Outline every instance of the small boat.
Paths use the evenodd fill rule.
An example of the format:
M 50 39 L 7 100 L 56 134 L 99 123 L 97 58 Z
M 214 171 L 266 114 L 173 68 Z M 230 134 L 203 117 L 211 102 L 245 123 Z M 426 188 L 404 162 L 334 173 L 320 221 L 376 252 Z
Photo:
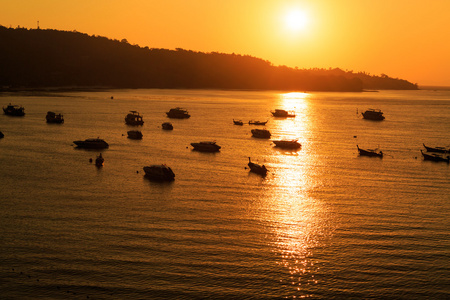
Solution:
M 108 148 L 109 146 L 109 144 L 105 141 L 103 139 L 95 138 L 91 138 L 83 141 L 79 140 L 80 141 L 74 141 L 73 143 L 79 148 L 97 149 L 101 149 Z
M 102 167 L 104 164 L 104 157 L 103 159 L 101 152 L 97 157 L 95 161 L 95 165 L 98 167 Z
M 17 105 L 12 105 L 11 102 L 8 106 L 4 107 L 3 108 L 4 114 L 12 116 L 23 116 L 25 115 L 24 108 L 23 106 Z
M 222 146 L 217 145 L 216 142 L 206 141 L 205 142 L 193 143 L 191 143 L 191 146 L 193 146 L 193 150 L 194 150 L 202 152 L 216 152 L 220 151 L 221 147 Z
M 55 123 L 60 124 L 64 123 L 64 119 L 62 114 L 60 113 L 56 114 L 55 112 L 48 111 L 46 117 L 46 122 L 49 123 Z
M 175 175 L 171 168 L 163 164 L 161 165 L 154 165 L 142 167 L 145 173 L 145 176 L 150 179 L 156 181 L 172 181 L 175 179 Z
M 277 147 L 285 149 L 297 149 L 301 147 L 301 144 L 296 140 L 273 140 L 273 142 L 275 145 Z
M 358 144 L 357 147 L 357 148 L 359 152 L 359 155 L 362 156 L 377 157 L 381 158 L 383 157 L 383 153 L 382 151 L 378 151 L 370 149 L 366 149 L 366 150 L 359 148 Z
M 243 121 L 241 120 L 234 120 L 233 118 L 233 121 L 234 125 L 238 125 L 242 126 L 243 125 Z
M 265 176 L 266 176 L 268 171 L 265 165 L 261 165 L 251 162 L 251 158 L 249 156 L 249 160 L 248 167 L 250 168 L 250 172 L 252 172 L 260 175 L 264 177 Z
M 136 111 L 130 111 L 130 113 L 126 115 L 125 119 L 125 123 L 128 125 L 136 126 L 141 125 L 145 124 L 144 123 L 142 116 Z
M 253 137 L 257 138 L 261 138 L 266 139 L 270 138 L 271 134 L 268 130 L 264 129 L 252 129 L 251 132 Z
M 167 116 L 170 118 L 182 119 L 189 118 L 190 116 L 187 111 L 188 110 L 178 107 L 174 108 L 173 108 L 168 112 L 166 112 Z
M 450 156 L 445 157 L 441 155 L 434 153 L 429 154 L 425 153 L 421 150 L 421 152 L 423 156 L 424 160 L 427 160 L 439 162 L 445 162 L 449 163 L 450 161 Z
M 382 110 L 376 109 L 369 109 L 362 113 L 362 115 L 364 119 L 373 120 L 383 120 L 386 118 L 383 116 L 383 112 L 380 111 Z
M 162 125 L 162 129 L 167 130 L 173 130 L 173 126 L 172 124 L 168 122 L 164 122 Z
M 450 152 L 450 148 L 440 147 L 427 147 L 424 143 L 423 145 L 427 151 L 428 152 L 446 153 L 449 153 Z
M 251 120 L 247 123 L 250 125 L 266 125 L 268 121 L 269 120 L 265 121 L 257 121 Z
M 271 112 L 274 117 L 285 118 L 290 117 L 294 117 L 296 116 L 295 111 L 288 111 L 281 109 L 274 109 L 276 110 L 272 111 Z
M 135 130 L 131 130 L 133 131 L 127 131 L 127 135 L 129 136 L 126 136 L 130 139 L 142 139 L 143 135 L 141 132 L 142 131 Z

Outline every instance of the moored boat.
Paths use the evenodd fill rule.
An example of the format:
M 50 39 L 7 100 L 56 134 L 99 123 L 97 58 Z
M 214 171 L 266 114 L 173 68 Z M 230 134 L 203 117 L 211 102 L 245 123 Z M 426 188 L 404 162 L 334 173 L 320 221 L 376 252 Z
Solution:
M 109 144 L 105 141 L 103 139 L 97 138 L 90 138 L 83 141 L 81 140 L 72 142 L 79 148 L 97 149 L 101 149 L 108 148 L 109 146 Z
M 301 144 L 296 140 L 274 140 L 272 141 L 275 145 L 275 146 L 280 148 L 287 149 L 297 149 L 301 147 Z
M 449 163 L 450 161 L 450 156 L 445 156 L 434 153 L 429 153 L 431 154 L 425 153 L 421 150 L 422 155 L 425 161 L 426 160 L 440 162 L 445 162 Z
M 166 112 L 166 113 L 169 118 L 173 118 L 182 119 L 189 118 L 190 116 L 186 109 L 180 108 L 181 107 L 177 107 L 169 110 L 169 112 Z
M 48 110 L 46 117 L 46 122 L 49 123 L 55 123 L 60 124 L 64 123 L 64 119 L 62 114 L 60 113 L 56 114 L 55 112 L 49 111 Z
M 242 126 L 243 125 L 243 121 L 241 120 L 234 120 L 233 118 L 233 121 L 234 125 L 238 125 Z
M 155 181 L 172 181 L 175 179 L 175 175 L 171 168 L 165 165 L 166 164 L 163 164 L 159 165 L 154 165 L 142 167 L 145 173 L 145 177 Z
M 4 107 L 3 108 L 4 114 L 12 116 L 23 116 L 25 115 L 24 108 L 23 106 L 17 105 L 12 105 L 11 102 L 8 106 Z
M 249 161 L 248 166 L 251 172 L 258 174 L 264 177 L 265 176 L 266 176 L 268 171 L 265 165 L 261 165 L 251 162 L 251 158 L 249 156 Z
M 97 157 L 95 161 L 95 165 L 98 167 L 102 167 L 104 164 L 104 157 L 103 159 L 101 152 Z
M 381 158 L 383 157 L 383 153 L 384 152 L 370 149 L 361 149 L 357 144 L 357 148 L 360 156 L 378 157 Z
M 378 109 L 369 109 L 364 112 L 362 112 L 362 115 L 364 119 L 373 120 L 378 120 L 376 121 L 384 120 L 385 118 L 382 111 Z
M 251 132 L 253 137 L 257 138 L 261 138 L 266 139 L 270 138 L 271 134 L 270 131 L 269 131 L 265 129 L 252 129 Z
M 247 123 L 250 125 L 266 125 L 268 121 L 269 120 L 265 121 L 259 121 L 251 120 Z
M 172 124 L 168 122 L 164 122 L 162 125 L 162 129 L 167 130 L 173 130 L 173 126 Z
M 202 142 L 194 143 L 190 143 L 194 150 L 202 152 L 216 152 L 220 151 L 221 147 L 222 146 L 217 145 L 216 142 L 206 141 Z
M 128 125 L 136 126 L 145 124 L 144 123 L 143 118 L 137 111 L 130 111 L 130 113 L 126 115 L 125 119 L 125 123 Z
M 131 130 L 133 131 L 127 131 L 127 137 L 130 139 L 142 139 L 143 135 L 141 131 L 135 130 Z
M 428 152 L 446 153 L 449 153 L 450 152 L 450 148 L 440 147 L 439 146 L 435 147 L 429 147 L 424 144 L 423 145 L 427 151 Z
M 296 116 L 295 111 L 288 111 L 281 109 L 276 109 L 273 111 L 271 111 L 272 115 L 275 117 L 281 118 L 294 117 Z

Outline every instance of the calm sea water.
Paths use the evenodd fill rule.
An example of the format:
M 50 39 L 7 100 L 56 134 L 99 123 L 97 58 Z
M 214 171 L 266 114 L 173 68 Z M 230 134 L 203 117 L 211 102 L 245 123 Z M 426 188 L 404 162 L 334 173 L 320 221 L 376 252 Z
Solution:
M 40 95 L 0 95 L 1 106 L 11 103 L 25 106 L 26 116 L 21 118 L 0 115 L 0 129 L 6 136 L 0 140 L 0 299 L 242 299 L 309 298 L 318 299 L 342 298 L 355 299 L 449 299 L 450 294 L 450 168 L 448 164 L 423 161 L 420 151 L 423 143 L 432 146 L 450 146 L 450 91 L 383 91 L 376 93 L 294 93 L 223 91 L 113 90 L 97 92 L 76 92 Z M 270 141 L 252 138 L 250 132 L 255 126 L 234 126 L 232 119 L 266 120 L 273 139 L 297 138 L 303 147 L 295 153 L 274 148 Z M 72 142 L 95 137 L 104 138 L 111 147 L 102 151 L 106 164 L 100 170 L 88 161 L 100 152 L 75 149 Z M 156 183 L 144 178 L 142 168 L 148 164 L 168 164 L 177 175 L 174 183 Z M 126 132 L 135 128 L 123 124 L 129 110 L 138 110 L 146 123 L 141 128 L 143 140 L 127 140 Z M 165 112 L 176 106 L 185 107 L 193 117 L 185 120 L 172 120 L 174 131 L 163 131 L 160 125 L 167 120 Z M 215 140 L 222 148 L 218 154 L 192 152 L 190 142 Z M 380 108 L 387 119 L 381 122 L 363 120 L 358 113 L 368 108 Z M 248 157 L 267 166 L 269 174 L 265 179 L 247 171 Z M 386 154 L 383 159 L 358 157 L 356 144 L 363 148 L 379 148 Z M 295 110 L 298 117 L 291 119 L 272 119 L 270 111 L 276 108 Z M 45 115 L 48 110 L 64 113 L 65 124 L 46 124 Z

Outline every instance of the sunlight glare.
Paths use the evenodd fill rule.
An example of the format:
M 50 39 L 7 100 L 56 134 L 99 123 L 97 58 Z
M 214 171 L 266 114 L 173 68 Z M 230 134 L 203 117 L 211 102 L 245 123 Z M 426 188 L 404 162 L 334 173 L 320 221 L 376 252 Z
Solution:
M 304 30 L 307 26 L 309 22 L 309 19 L 306 13 L 306 12 L 299 10 L 292 10 L 288 12 L 287 13 L 284 18 L 286 28 L 292 31 L 295 31 Z
M 289 109 L 293 107 L 299 109 L 305 109 L 307 104 L 306 105 L 306 100 L 309 96 L 309 94 L 308 93 L 296 92 L 292 92 L 288 93 L 280 94 L 280 97 L 285 108 L 285 109 Z

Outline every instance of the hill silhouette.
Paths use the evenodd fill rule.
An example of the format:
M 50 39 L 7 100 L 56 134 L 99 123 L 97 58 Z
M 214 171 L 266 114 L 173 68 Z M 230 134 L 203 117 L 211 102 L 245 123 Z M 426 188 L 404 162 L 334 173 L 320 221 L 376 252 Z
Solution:
M 361 91 L 365 89 L 418 89 L 417 84 L 413 84 L 405 80 L 392 78 L 386 75 L 375 76 L 361 72 L 355 73 L 338 69 L 301 69 L 284 66 L 274 66 L 268 61 L 247 55 L 227 54 L 214 52 L 206 53 L 180 49 L 173 50 L 142 47 L 130 44 L 124 39 L 120 41 L 100 36 L 92 36 L 74 31 L 68 31 L 16 28 L 7 28 L 0 25 L 0 56 L 2 60 L 0 71 L 0 89 L 42 88 L 47 87 L 81 87 L 132 88 L 209 89 L 241 89 L 303 91 Z

